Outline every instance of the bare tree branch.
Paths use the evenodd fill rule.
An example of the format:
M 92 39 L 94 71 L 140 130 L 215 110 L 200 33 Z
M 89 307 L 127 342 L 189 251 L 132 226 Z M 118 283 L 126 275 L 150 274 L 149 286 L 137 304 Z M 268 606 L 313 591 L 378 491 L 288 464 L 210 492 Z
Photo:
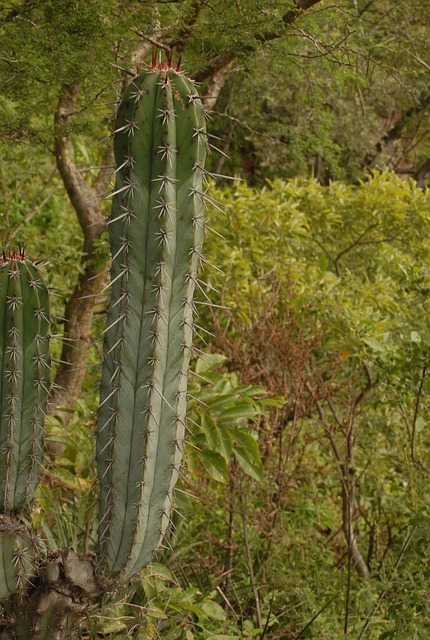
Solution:
M 202 96 L 202 101 L 207 112 L 212 111 L 218 99 L 220 93 L 225 83 L 229 70 L 229 64 L 215 73 L 214 73 L 207 84 L 205 90 L 205 95 Z
M 430 475 L 430 467 L 421 461 L 416 452 L 416 439 L 417 423 L 425 382 L 427 374 L 427 369 L 426 365 L 423 365 L 419 384 L 415 399 L 412 421 L 410 421 L 404 408 L 400 407 L 399 411 L 405 423 L 410 441 L 409 443 L 411 458 L 413 462 L 423 470 L 426 474 Z
M 370 575 L 369 569 L 359 548 L 354 528 L 354 520 L 356 509 L 356 487 L 354 461 L 355 449 L 355 443 L 354 430 L 359 406 L 367 393 L 373 385 L 370 370 L 365 366 L 367 382 L 353 402 L 346 431 L 344 435 L 345 440 L 343 453 L 339 447 L 335 435 L 334 428 L 330 426 L 322 405 L 310 384 L 306 384 L 308 390 L 313 398 L 322 426 L 331 446 L 338 467 L 342 490 L 342 527 L 348 548 L 348 553 L 357 569 L 364 579 L 368 579 Z M 340 426 L 341 420 L 331 407 L 336 424 Z
M 87 254 L 94 239 L 99 237 L 105 226 L 103 220 L 96 192 L 86 182 L 82 174 L 77 168 L 75 163 L 70 134 L 71 118 L 76 105 L 80 88 L 79 84 L 63 86 L 54 116 L 55 130 L 55 155 L 58 169 L 73 207 L 76 213 L 84 235 L 84 250 Z
M 232 46 L 225 49 L 205 65 L 195 76 L 196 82 L 202 82 L 211 77 L 222 69 L 228 66 L 237 56 L 237 50 Z M 282 17 L 282 22 L 285 29 L 292 24 L 309 9 L 320 2 L 322 0 L 295 0 L 295 7 L 286 12 Z M 268 31 L 261 34 L 255 34 L 254 40 L 263 44 L 283 36 L 286 32 L 276 31 Z
M 64 338 L 60 363 L 56 375 L 54 388 L 51 399 L 51 412 L 56 407 L 70 407 L 79 395 L 85 375 L 88 350 L 91 340 L 91 331 L 95 298 L 101 291 L 107 278 L 102 274 L 106 267 L 104 263 L 98 263 L 95 258 L 95 243 L 105 229 L 105 222 L 101 211 L 99 198 L 96 189 L 88 184 L 76 165 L 74 157 L 70 133 L 72 115 L 75 110 L 80 90 L 80 84 L 63 85 L 54 116 L 55 130 L 55 155 L 58 168 L 71 203 L 75 211 L 83 233 L 83 250 L 78 281 L 70 298 L 66 304 Z M 110 156 L 106 153 L 105 162 L 110 161 Z

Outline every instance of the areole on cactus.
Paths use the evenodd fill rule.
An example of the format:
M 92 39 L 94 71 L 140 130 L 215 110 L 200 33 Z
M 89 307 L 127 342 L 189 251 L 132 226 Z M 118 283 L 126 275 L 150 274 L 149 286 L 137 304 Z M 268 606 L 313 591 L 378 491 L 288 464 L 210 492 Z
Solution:
M 21 251 L 4 254 L 0 262 L 0 445 L 4 463 L 0 467 L 0 550 L 6 563 L 14 562 L 19 571 L 5 571 L 0 577 L 0 598 L 19 591 L 20 602 L 9 597 L 4 624 L 0 623 L 0 631 L 14 638 L 68 637 L 77 619 L 84 614 L 86 606 L 119 583 L 127 581 L 150 561 L 168 533 L 172 510 L 172 494 L 180 472 L 185 434 L 188 366 L 192 350 L 194 292 L 204 236 L 204 200 L 203 184 L 207 139 L 204 110 L 194 84 L 173 62 L 156 64 L 155 58 L 150 68 L 132 80 L 119 107 L 114 138 L 116 178 L 108 227 L 112 259 L 110 284 L 111 296 L 104 333 L 104 355 L 96 443 L 97 468 L 100 487 L 98 541 L 93 558 L 81 558 L 65 548 L 47 559 L 35 561 L 33 537 L 17 520 L 29 505 L 35 490 L 42 454 L 42 430 L 49 390 L 49 294 L 36 268 Z

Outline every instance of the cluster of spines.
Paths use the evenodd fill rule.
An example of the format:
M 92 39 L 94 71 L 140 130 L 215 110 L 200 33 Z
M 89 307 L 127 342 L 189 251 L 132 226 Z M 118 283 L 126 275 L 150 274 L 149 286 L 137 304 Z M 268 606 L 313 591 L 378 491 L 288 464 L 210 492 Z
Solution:
M 4 515 L 0 517 L 0 556 L 2 560 L 0 563 L 0 599 L 6 598 L 17 593 L 23 594 L 30 584 L 35 573 L 35 549 L 29 533 L 25 526 L 18 524 L 8 517 Z
M 100 484 L 100 509 L 99 542 L 101 553 L 109 572 L 128 578 L 149 562 L 166 534 L 170 519 L 173 489 L 179 474 L 185 433 L 187 372 L 192 346 L 193 291 L 196 284 L 204 234 L 203 170 L 207 147 L 204 111 L 193 83 L 170 62 L 163 65 L 154 64 L 149 73 L 144 73 L 133 80 L 119 109 L 114 144 L 117 169 L 111 217 L 109 223 L 112 259 L 111 278 L 111 302 L 105 332 L 104 361 L 97 438 L 97 459 Z
M 35 265 L 25 257 L 24 250 L 2 255 L 0 259 L 0 448 L 3 462 L 0 466 L 0 510 L 4 512 L 18 511 L 32 500 L 38 477 L 43 451 L 43 428 L 50 383 L 49 326 L 49 296 L 48 291 Z

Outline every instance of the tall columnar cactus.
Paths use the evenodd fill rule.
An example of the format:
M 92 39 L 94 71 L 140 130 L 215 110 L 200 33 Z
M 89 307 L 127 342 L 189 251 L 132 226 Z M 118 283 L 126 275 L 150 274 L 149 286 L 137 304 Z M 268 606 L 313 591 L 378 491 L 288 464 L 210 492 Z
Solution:
M 185 430 L 187 373 L 192 346 L 193 295 L 204 235 L 204 197 L 202 185 L 207 144 L 204 110 L 194 85 L 179 69 L 167 64 L 153 65 L 152 69 L 136 77 L 131 83 L 119 108 L 114 143 L 115 159 L 118 167 L 109 227 L 112 254 L 111 283 L 111 300 L 105 333 L 104 360 L 97 437 L 97 461 L 100 484 L 99 531 L 99 551 L 109 574 L 126 580 L 148 563 L 166 535 L 172 508 L 172 493 L 179 474 Z
M 126 581 L 150 561 L 166 536 L 171 517 L 173 488 L 179 476 L 185 435 L 187 376 L 192 344 L 194 294 L 204 235 L 204 202 L 203 183 L 207 141 L 204 110 L 193 83 L 173 64 L 154 64 L 150 70 L 133 79 L 119 108 L 114 143 L 117 172 L 109 226 L 112 255 L 110 304 L 105 332 L 104 359 L 97 433 L 97 462 L 100 490 L 97 556 L 80 558 L 72 549 L 60 549 L 43 559 L 37 555 L 33 534 L 18 520 L 33 497 L 41 461 L 43 424 L 49 390 L 50 369 L 48 292 L 35 266 L 19 251 L 0 256 L 0 569 L 0 599 L 6 599 L 0 612 L 0 636 L 21 639 L 68 638 L 90 605 L 117 581 Z
M 50 367 L 49 344 L 49 295 L 38 270 L 20 251 L 2 255 L 0 259 L 0 449 L 2 460 L 0 467 L 0 511 L 4 513 L 17 512 L 29 504 L 33 497 L 42 457 L 43 425 L 49 391 Z

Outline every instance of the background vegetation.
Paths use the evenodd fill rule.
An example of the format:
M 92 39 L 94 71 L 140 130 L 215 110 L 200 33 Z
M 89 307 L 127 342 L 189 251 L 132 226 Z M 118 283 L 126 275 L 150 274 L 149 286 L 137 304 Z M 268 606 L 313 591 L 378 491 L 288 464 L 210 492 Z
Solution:
M 173 51 L 202 86 L 214 146 L 209 194 L 222 204 L 211 208 L 197 319 L 196 354 L 190 384 L 189 443 L 181 485 L 177 493 L 175 527 L 164 554 L 131 586 L 111 599 L 92 619 L 94 637 L 182 640 L 285 639 L 353 640 L 426 639 L 429 633 L 430 450 L 428 434 L 429 390 L 430 196 L 426 186 L 430 170 L 428 82 L 430 7 L 420 0 L 338 0 L 242 0 L 152 0 L 7 0 L 0 7 L 0 155 L 0 238 L 5 249 L 25 243 L 29 256 L 46 263 L 46 275 L 54 291 L 57 373 L 47 434 L 48 459 L 32 518 L 48 548 L 71 545 L 88 552 L 94 538 L 94 428 L 105 297 L 101 294 L 108 266 L 105 227 L 112 167 L 110 138 L 116 103 L 132 72 L 150 61 L 152 50 Z

